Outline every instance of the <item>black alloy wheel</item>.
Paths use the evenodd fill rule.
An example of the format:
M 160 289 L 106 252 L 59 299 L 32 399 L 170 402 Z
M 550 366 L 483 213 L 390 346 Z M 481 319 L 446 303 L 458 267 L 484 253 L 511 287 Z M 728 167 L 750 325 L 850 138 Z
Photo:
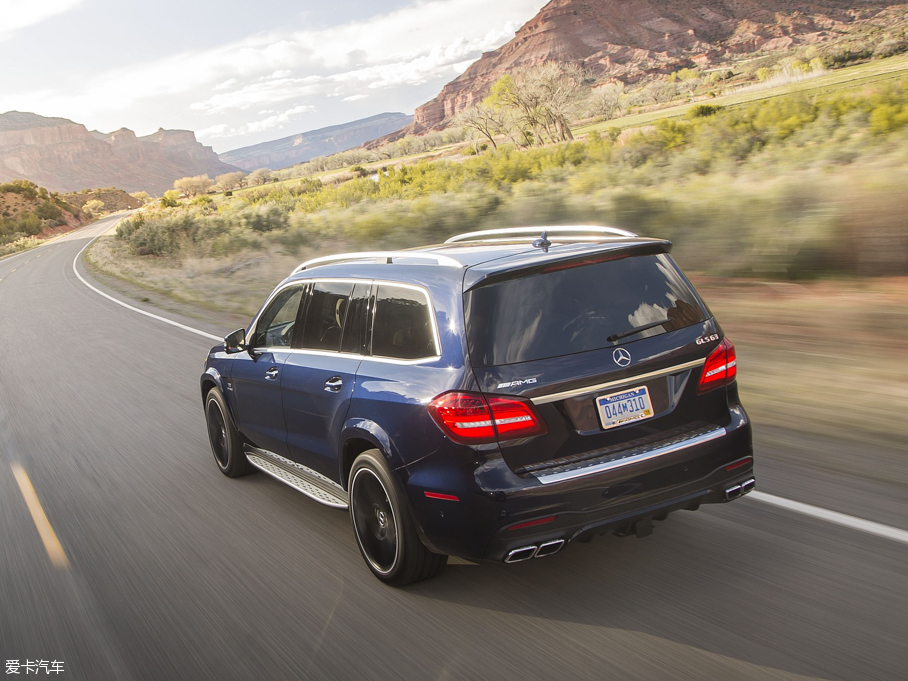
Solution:
M 418 537 L 409 509 L 401 497 L 379 450 L 373 449 L 362 453 L 353 464 L 349 479 L 350 514 L 358 546 L 366 563 L 375 576 L 389 585 L 399 587 L 430 578 L 438 574 L 447 562 L 447 557 L 428 550 Z
M 205 412 L 208 432 L 211 449 L 219 469 L 228 477 L 238 477 L 250 473 L 250 466 L 243 450 L 241 441 L 230 416 L 222 394 L 218 388 L 214 387 L 208 393 L 205 404 Z

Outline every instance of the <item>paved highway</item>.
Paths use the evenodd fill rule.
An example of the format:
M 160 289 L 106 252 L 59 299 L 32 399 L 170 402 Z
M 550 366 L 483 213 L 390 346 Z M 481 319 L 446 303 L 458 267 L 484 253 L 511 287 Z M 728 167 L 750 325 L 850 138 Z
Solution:
M 905 474 L 904 456 L 867 447 L 767 430 L 759 431 L 757 475 L 759 491 L 870 521 L 895 533 L 887 537 L 752 498 L 672 516 L 644 540 L 605 537 L 550 557 L 517 565 L 452 563 L 440 578 L 403 590 L 388 589 L 372 577 L 358 554 L 346 512 L 326 508 L 262 474 L 231 481 L 216 471 L 206 439 L 197 379 L 211 340 L 119 306 L 87 287 L 74 273 L 73 262 L 88 240 L 112 224 L 104 220 L 47 246 L 0 262 L 0 656 L 5 661 L 60 663 L 63 677 L 90 681 L 146 679 L 834 679 L 908 679 L 908 542 L 908 487 L 887 482 L 887 465 Z M 843 467 L 799 464 L 790 451 L 798 447 L 833 462 L 865 457 L 874 475 L 848 475 Z M 217 336 L 233 329 L 185 318 L 176 320 Z

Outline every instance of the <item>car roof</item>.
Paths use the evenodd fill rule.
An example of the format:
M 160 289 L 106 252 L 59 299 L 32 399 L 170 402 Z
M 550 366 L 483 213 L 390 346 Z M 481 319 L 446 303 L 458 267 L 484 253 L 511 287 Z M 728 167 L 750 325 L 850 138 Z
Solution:
M 539 227 L 536 237 L 520 236 L 449 242 L 398 251 L 376 251 L 342 254 L 308 261 L 300 265 L 287 279 L 360 278 L 422 283 L 441 280 L 464 280 L 464 290 L 489 277 L 499 278 L 501 274 L 545 266 L 604 253 L 632 255 L 670 251 L 671 243 L 664 240 L 637 236 L 628 232 L 580 238 L 570 233 L 547 233 L 547 229 L 565 229 Z M 532 242 L 545 233 L 546 245 L 534 246 Z

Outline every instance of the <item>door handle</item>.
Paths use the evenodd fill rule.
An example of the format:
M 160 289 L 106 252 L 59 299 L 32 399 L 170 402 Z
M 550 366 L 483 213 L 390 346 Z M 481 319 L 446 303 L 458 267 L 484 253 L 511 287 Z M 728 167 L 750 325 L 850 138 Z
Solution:
M 277 367 L 271 367 L 265 372 L 265 376 L 266 380 L 270 380 L 273 381 L 277 379 L 278 375 L 278 371 L 279 371 Z
M 343 381 L 341 377 L 336 376 L 327 380 L 325 384 L 325 391 L 330 392 L 339 392 L 343 385 Z

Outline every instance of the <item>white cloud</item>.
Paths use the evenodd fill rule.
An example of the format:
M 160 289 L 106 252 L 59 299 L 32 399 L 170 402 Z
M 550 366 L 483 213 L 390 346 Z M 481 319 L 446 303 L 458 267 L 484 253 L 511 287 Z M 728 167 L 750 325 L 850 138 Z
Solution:
M 378 103 L 377 90 L 388 90 L 384 105 L 410 110 L 417 104 L 406 97 L 407 88 L 434 82 L 442 84 L 464 70 L 481 52 L 498 47 L 511 38 L 522 21 L 536 15 L 545 0 L 415 0 L 403 9 L 362 20 L 316 30 L 281 30 L 257 34 L 212 48 L 186 51 L 143 63 L 122 62 L 112 70 L 33 91 L 0 92 L 0 106 L 63 115 L 96 127 L 108 122 L 137 126 L 137 119 L 154 128 L 161 124 L 199 129 L 199 137 L 249 134 L 286 124 L 302 99 L 313 104 L 332 96 L 349 103 L 373 94 Z M 70 8 L 83 0 L 46 0 L 45 7 Z M 19 0 L 0 0 L 0 7 L 19 6 Z M 394 87 L 404 94 L 391 94 Z M 331 120 L 317 122 L 330 126 Z
M 231 78 L 216 85 L 214 85 L 212 89 L 216 91 L 219 91 L 228 89 L 234 85 L 239 81 L 235 78 Z
M 41 2 L 24 2 L 20 0 L 0 0 L 0 16 L 3 20 L 0 24 L 0 40 L 7 39 L 19 30 L 38 24 L 54 16 L 67 12 L 81 4 L 85 0 L 41 0 Z
M 246 134 L 262 132 L 272 129 L 280 129 L 295 117 L 301 114 L 315 111 L 315 107 L 311 105 L 300 105 L 280 113 L 276 113 L 258 121 L 253 121 L 237 127 L 232 127 L 225 124 L 218 124 L 198 131 L 197 137 L 216 138 L 228 138 Z M 270 112 L 258 112 L 261 114 Z

